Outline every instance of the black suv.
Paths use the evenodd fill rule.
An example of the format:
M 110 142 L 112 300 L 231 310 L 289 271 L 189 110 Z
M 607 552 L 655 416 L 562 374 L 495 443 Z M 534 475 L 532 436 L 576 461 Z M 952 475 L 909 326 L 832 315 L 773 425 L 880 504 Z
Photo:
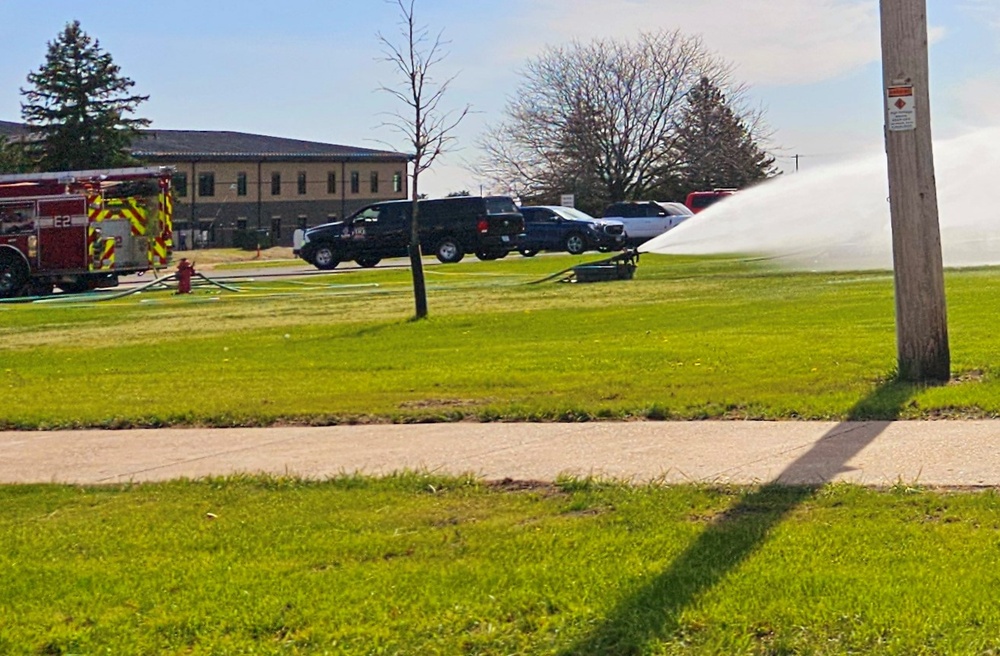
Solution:
M 498 259 L 517 249 L 518 235 L 524 231 L 524 220 L 509 196 L 457 197 L 419 201 L 419 235 L 422 252 L 433 253 L 444 263 L 459 262 L 467 254 L 474 254 L 482 260 Z M 355 260 L 360 266 L 373 267 L 384 258 L 406 256 L 409 242 L 412 212 L 412 201 L 387 201 L 366 206 L 344 220 L 317 226 L 306 231 L 301 246 L 296 252 L 298 256 L 320 269 L 332 269 L 342 261 Z

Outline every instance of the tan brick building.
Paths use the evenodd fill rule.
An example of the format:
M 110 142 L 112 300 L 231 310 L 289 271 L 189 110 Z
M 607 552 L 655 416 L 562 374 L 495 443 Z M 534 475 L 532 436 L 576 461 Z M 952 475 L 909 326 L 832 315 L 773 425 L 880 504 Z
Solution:
M 290 245 L 295 230 L 342 218 L 364 205 L 381 200 L 407 198 L 408 154 L 234 132 L 214 131 L 149 130 L 133 145 L 133 155 L 146 164 L 174 167 L 175 211 L 175 246 L 197 246 L 232 246 L 238 230 L 266 231 L 274 244 Z

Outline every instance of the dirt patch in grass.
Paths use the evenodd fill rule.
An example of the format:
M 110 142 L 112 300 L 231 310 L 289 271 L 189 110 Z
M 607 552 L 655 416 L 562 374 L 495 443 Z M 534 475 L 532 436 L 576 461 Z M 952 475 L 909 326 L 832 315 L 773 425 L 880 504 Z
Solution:
M 534 491 L 542 492 L 548 495 L 553 495 L 562 493 L 558 486 L 548 482 L 535 480 L 517 480 L 505 478 L 501 480 L 487 481 L 485 484 L 487 488 L 505 492 Z
M 403 402 L 398 405 L 402 409 L 422 409 L 440 407 L 468 407 L 480 404 L 483 401 L 470 399 L 435 399 L 423 399 Z
M 235 248 L 227 249 L 222 248 L 187 251 L 174 253 L 174 260 L 179 260 L 180 256 L 184 256 L 191 260 L 196 261 L 200 268 L 210 269 L 218 265 L 241 263 L 254 263 L 284 260 L 295 262 L 297 258 L 292 253 L 291 247 L 271 247 L 258 252 L 254 250 L 249 251 Z
M 952 377 L 948 384 L 949 385 L 959 385 L 969 383 L 976 383 L 983 382 L 987 377 L 986 373 L 980 369 L 976 369 L 967 371 Z

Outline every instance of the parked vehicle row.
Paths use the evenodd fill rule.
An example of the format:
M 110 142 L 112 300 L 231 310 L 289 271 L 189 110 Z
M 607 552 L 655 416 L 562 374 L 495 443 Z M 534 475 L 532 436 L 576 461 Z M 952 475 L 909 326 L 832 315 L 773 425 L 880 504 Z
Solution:
M 502 196 L 476 197 L 471 196 L 418 201 L 419 238 L 422 252 L 435 254 L 442 263 L 458 263 L 469 253 L 485 260 L 502 258 L 517 248 L 519 235 L 524 232 L 524 221 L 511 198 Z M 365 207 L 346 219 L 317 226 L 304 232 L 302 243 L 293 250 L 298 256 L 320 269 L 334 269 L 340 262 L 352 260 L 364 267 L 373 267 L 385 258 L 406 256 L 411 235 L 412 205 L 411 201 L 387 201 Z
M 418 201 L 419 239 L 422 253 L 432 253 L 443 263 L 459 262 L 470 253 L 483 260 L 500 259 L 515 250 L 529 258 L 541 251 L 557 251 L 579 254 L 592 249 L 605 252 L 636 246 L 673 228 L 693 216 L 693 211 L 683 204 L 674 202 L 638 201 L 614 203 L 607 208 L 603 218 L 596 218 L 574 208 L 558 206 L 518 206 L 508 196 L 462 196 Z M 334 269 L 340 262 L 353 260 L 362 267 L 374 267 L 384 258 L 407 256 L 412 220 L 412 201 L 388 201 L 369 205 L 342 221 L 331 222 L 306 230 L 294 248 L 295 254 L 320 269 Z

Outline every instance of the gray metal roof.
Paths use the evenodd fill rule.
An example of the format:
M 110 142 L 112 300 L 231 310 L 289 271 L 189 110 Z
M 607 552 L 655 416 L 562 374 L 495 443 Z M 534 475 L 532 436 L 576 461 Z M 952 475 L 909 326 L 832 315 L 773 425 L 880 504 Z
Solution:
M 27 129 L 25 125 L 21 123 L 0 120 L 0 136 L 8 137 L 15 136 L 21 136 L 27 134 Z
M 132 154 L 141 159 L 160 161 L 207 159 L 228 161 L 265 160 L 299 160 L 303 159 L 334 160 L 397 161 L 410 159 L 411 155 L 396 152 L 230 131 L 164 130 L 143 130 L 140 137 L 133 143 Z M 27 128 L 23 123 L 0 121 L 0 136 L 20 136 L 28 134 Z
M 149 130 L 144 130 L 141 137 L 133 145 L 133 155 L 140 158 L 173 159 L 182 158 L 186 159 L 199 158 L 228 160 L 267 159 L 300 159 L 305 158 L 345 160 L 394 160 L 409 159 L 409 155 L 403 153 L 261 135 L 227 131 Z

